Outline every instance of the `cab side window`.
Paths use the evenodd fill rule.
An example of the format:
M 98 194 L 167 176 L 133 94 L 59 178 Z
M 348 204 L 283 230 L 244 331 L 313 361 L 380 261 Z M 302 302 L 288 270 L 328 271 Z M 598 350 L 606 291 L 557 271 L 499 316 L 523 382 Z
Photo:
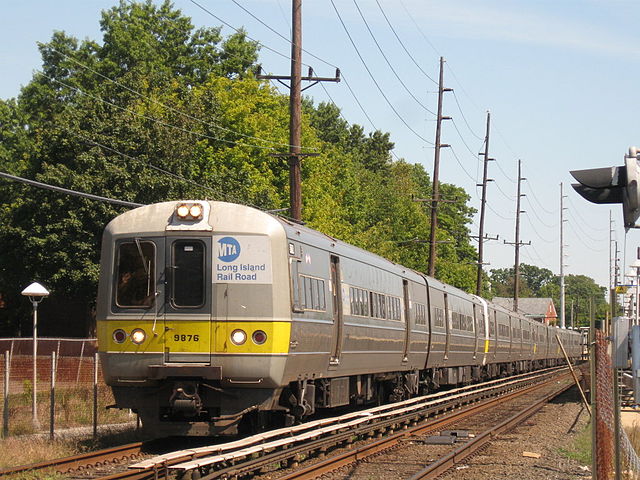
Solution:
M 117 251 L 116 268 L 116 274 L 117 282 L 115 292 L 115 302 L 118 307 L 125 308 L 149 308 L 153 305 L 155 289 L 155 246 L 153 242 L 143 241 L 133 241 L 120 243 Z

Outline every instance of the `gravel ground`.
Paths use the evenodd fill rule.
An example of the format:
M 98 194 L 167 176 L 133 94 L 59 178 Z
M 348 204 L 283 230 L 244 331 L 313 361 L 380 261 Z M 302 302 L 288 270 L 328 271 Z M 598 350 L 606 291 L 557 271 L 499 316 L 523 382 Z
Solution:
M 577 434 L 585 428 L 588 422 L 588 414 L 582 407 L 578 393 L 575 387 L 545 406 L 526 422 L 496 439 L 487 447 L 460 466 L 439 478 L 446 480 L 485 480 L 520 479 L 524 480 L 579 479 L 591 478 L 590 468 L 586 470 L 577 462 L 567 458 L 558 451 L 562 448 L 569 448 L 573 443 Z M 541 454 L 540 459 L 523 457 L 523 452 L 531 452 Z

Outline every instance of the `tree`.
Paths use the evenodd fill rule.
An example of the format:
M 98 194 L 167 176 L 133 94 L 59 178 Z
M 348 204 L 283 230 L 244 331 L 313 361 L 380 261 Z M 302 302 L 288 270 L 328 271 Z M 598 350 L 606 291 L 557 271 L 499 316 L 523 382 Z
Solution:
M 239 136 L 229 139 L 213 121 L 202 121 L 191 112 L 200 107 L 206 118 L 214 118 L 218 108 L 204 92 L 212 87 L 222 93 L 225 86 L 208 84 L 211 78 L 249 82 L 257 92 L 262 87 L 246 75 L 257 58 L 257 45 L 240 32 L 223 40 L 218 29 L 194 29 L 190 21 L 168 2 L 156 7 L 152 2 L 133 3 L 123 2 L 102 14 L 103 45 L 87 40 L 81 42 L 61 32 L 55 32 L 50 42 L 40 45 L 43 62 L 42 69 L 22 91 L 17 100 L 0 103 L 1 128 L 0 169 L 71 189 L 142 203 L 178 198 L 210 196 L 215 187 L 196 185 L 196 174 L 208 168 L 210 159 L 200 157 L 201 163 L 191 161 L 200 139 L 209 139 L 213 148 L 234 144 Z M 39 279 L 54 293 L 43 308 L 51 310 L 68 310 L 71 303 L 88 318 L 95 297 L 100 241 L 103 228 L 122 208 L 71 197 L 18 185 L 10 185 L 0 196 L 3 225 L 0 229 L 0 292 L 5 306 L 1 328 L 6 332 L 15 332 L 19 329 L 13 320 L 22 304 L 17 287 Z M 77 332 L 77 325 L 57 324 L 56 334 Z M 186 181 L 158 172 L 168 172 L 184 177 Z M 65 297 L 65 305 L 56 305 L 56 300 Z M 272 91 L 265 91 L 263 96 L 272 100 Z
M 593 279 L 584 275 L 565 275 L 565 316 L 567 325 L 571 325 L 571 308 L 573 304 L 575 326 L 589 324 L 589 314 L 591 310 L 595 316 L 604 317 L 608 307 L 606 299 L 606 288 L 597 285 Z M 520 297 L 531 297 L 552 298 L 560 317 L 560 277 L 547 269 L 521 263 L 520 270 L 522 275 Z M 490 275 L 492 286 L 492 296 L 513 297 L 514 268 L 492 269 Z
M 288 207 L 288 172 L 285 163 L 272 153 L 288 149 L 288 99 L 264 82 L 256 80 L 251 73 L 258 58 L 258 46 L 241 31 L 223 39 L 219 28 L 195 30 L 190 20 L 166 0 L 163 4 L 123 2 L 101 14 L 102 43 L 90 40 L 80 41 L 62 32 L 55 32 L 50 42 L 40 45 L 43 68 L 22 91 L 18 99 L 0 103 L 0 170 L 15 173 L 53 185 L 142 204 L 184 198 L 227 200 L 269 209 Z M 426 270 L 428 250 L 425 243 L 406 241 L 429 237 L 429 211 L 413 198 L 431 198 L 431 182 L 424 167 L 393 159 L 391 134 L 379 131 L 367 133 L 363 127 L 345 122 L 336 106 L 304 100 L 302 146 L 319 154 L 303 160 L 303 217 L 309 226 L 420 271 Z M 13 335 L 20 330 L 14 318 L 29 318 L 18 310 L 27 307 L 15 286 L 39 280 L 53 292 L 43 308 L 63 319 L 54 326 L 43 324 L 42 334 L 71 335 L 89 332 L 91 325 L 76 320 L 89 318 L 96 292 L 100 240 L 104 226 L 124 208 L 11 183 L 0 191 L 0 244 L 0 304 L 0 332 Z M 462 188 L 442 183 L 441 192 L 456 200 L 439 209 L 438 240 L 446 241 L 438 249 L 437 276 L 471 292 L 475 286 L 475 250 L 470 243 L 468 226 L 473 212 Z

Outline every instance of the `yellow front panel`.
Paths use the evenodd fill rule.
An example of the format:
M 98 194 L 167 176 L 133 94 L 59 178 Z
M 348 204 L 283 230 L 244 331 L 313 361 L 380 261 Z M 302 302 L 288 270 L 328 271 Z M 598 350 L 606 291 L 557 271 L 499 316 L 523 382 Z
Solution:
M 161 321 L 155 322 L 155 334 L 154 332 L 154 321 L 124 320 L 115 320 L 111 321 L 101 321 L 97 322 L 97 334 L 99 351 L 104 352 L 146 353 L 162 353 L 164 349 L 163 325 Z M 144 330 L 147 335 L 145 341 L 139 345 L 134 344 L 129 337 L 121 344 L 115 342 L 113 338 L 113 332 L 118 329 L 124 330 L 129 335 L 135 328 L 140 328 Z
M 214 325 L 213 340 L 213 353 L 289 353 L 290 334 L 291 326 L 290 322 L 217 322 Z M 230 341 L 231 333 L 236 329 L 242 329 L 247 335 L 247 341 L 242 345 L 236 345 Z M 252 333 L 257 330 L 261 330 L 265 332 L 267 336 L 267 341 L 261 345 L 256 345 L 252 340 Z
M 211 353 L 275 353 L 286 354 L 289 350 L 290 334 L 291 326 L 290 322 L 214 322 L 213 325 L 206 321 L 174 321 L 170 323 L 170 329 L 165 332 L 163 322 L 156 322 L 154 335 L 154 321 L 111 320 L 98 322 L 97 326 L 99 350 L 105 352 L 146 353 L 163 353 L 166 346 L 173 353 L 210 353 L 209 330 L 213 327 L 211 334 Z M 113 340 L 113 332 L 117 329 L 122 329 L 129 335 L 134 328 L 142 328 L 147 334 L 145 341 L 141 345 L 136 345 L 128 338 L 120 345 Z M 236 329 L 243 329 L 247 335 L 247 340 L 244 344 L 239 346 L 232 343 L 229 336 Z M 255 330 L 262 330 L 268 335 L 265 343 L 257 346 L 252 340 L 251 336 Z
M 167 327 L 164 333 L 164 346 L 170 353 L 210 353 L 210 334 L 211 322 L 206 320 L 197 321 L 175 320 L 170 321 L 166 320 L 163 324 Z

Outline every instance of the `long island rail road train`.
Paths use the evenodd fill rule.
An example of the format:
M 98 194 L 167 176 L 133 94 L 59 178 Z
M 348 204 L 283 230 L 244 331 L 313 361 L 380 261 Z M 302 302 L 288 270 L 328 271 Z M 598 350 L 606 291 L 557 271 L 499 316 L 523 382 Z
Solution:
M 580 333 L 547 326 L 380 257 L 303 226 L 247 206 L 213 201 L 174 201 L 145 206 L 123 213 L 108 224 L 103 238 L 97 312 L 100 357 L 106 382 L 113 388 L 116 407 L 131 409 L 139 414 L 144 428 L 159 435 L 221 435 L 291 424 L 323 409 L 396 401 L 452 385 L 459 385 L 565 363 L 555 335 L 559 335 L 572 360 L 581 358 Z

